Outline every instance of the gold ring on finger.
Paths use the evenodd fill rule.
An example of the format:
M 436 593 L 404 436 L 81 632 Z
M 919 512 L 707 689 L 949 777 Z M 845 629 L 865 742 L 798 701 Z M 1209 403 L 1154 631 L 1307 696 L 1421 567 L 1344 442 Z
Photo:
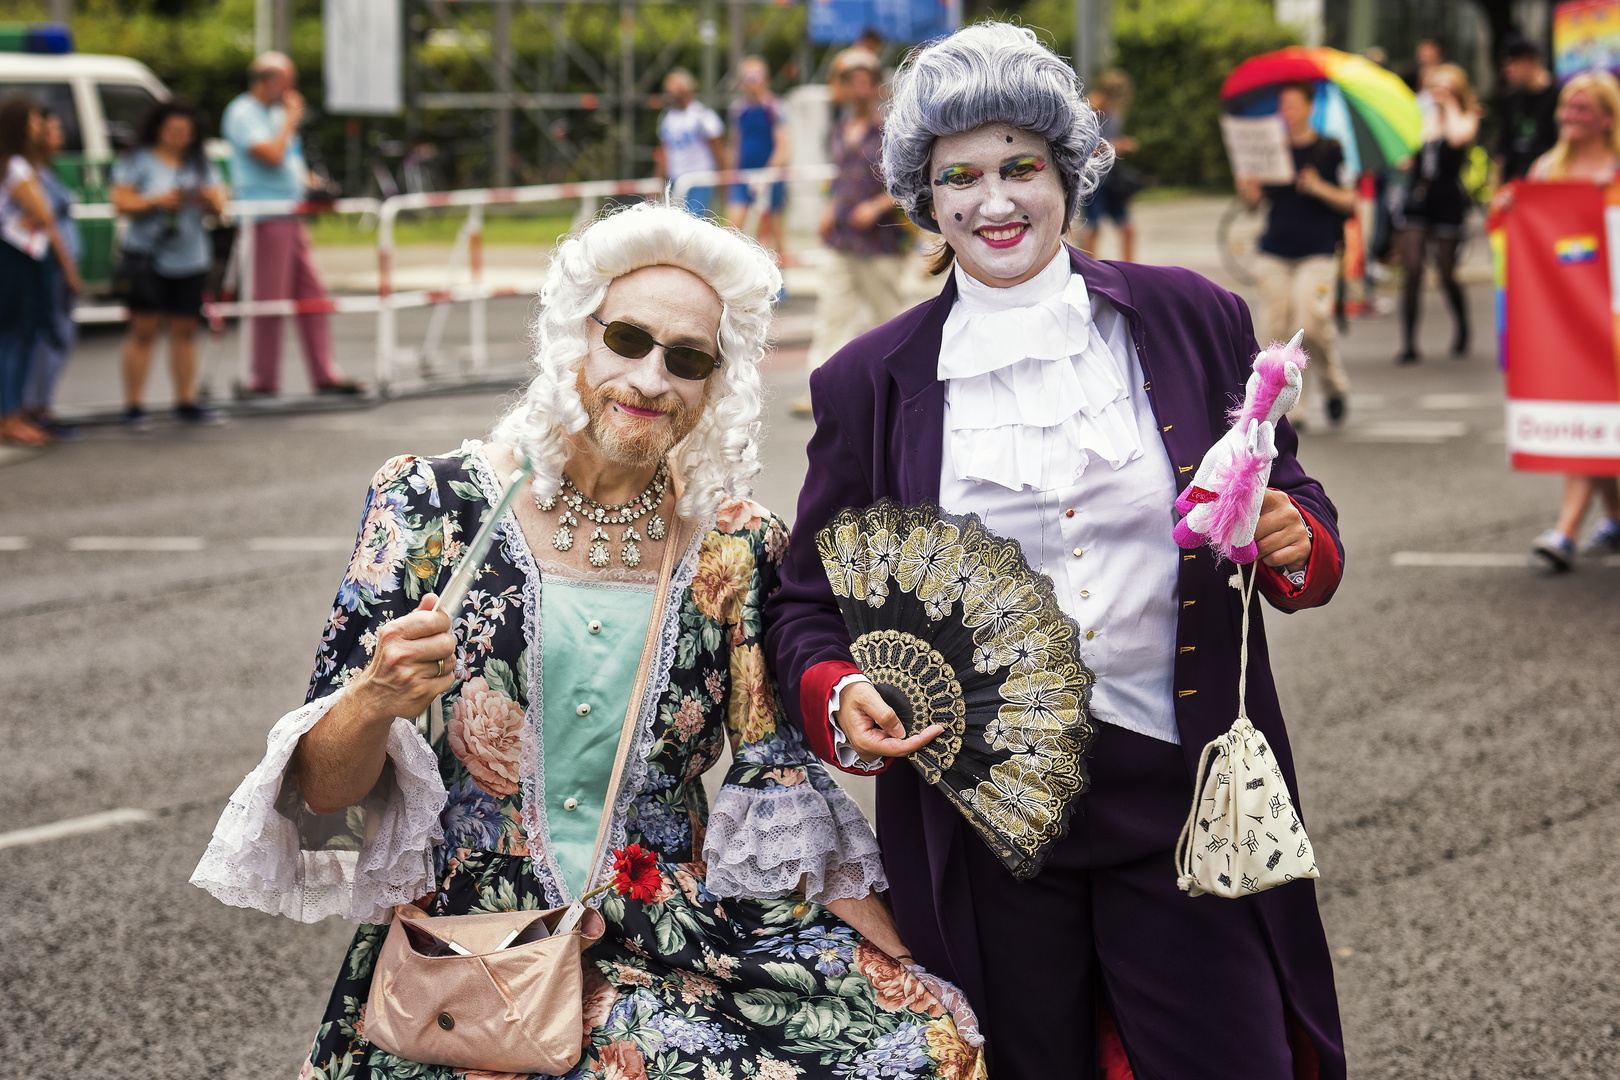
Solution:
M 438 676 L 442 677 L 444 673 L 444 659 L 441 657 L 438 661 Z

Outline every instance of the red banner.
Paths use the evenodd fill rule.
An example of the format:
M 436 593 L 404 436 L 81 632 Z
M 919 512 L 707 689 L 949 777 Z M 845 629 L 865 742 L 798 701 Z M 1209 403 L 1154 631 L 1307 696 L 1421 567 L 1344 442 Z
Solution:
M 1620 250 L 1620 183 L 1606 188 L 1588 183 L 1515 183 L 1510 208 L 1493 216 L 1490 227 L 1497 272 L 1500 344 L 1507 384 L 1507 444 L 1514 469 L 1593 475 L 1620 474 L 1620 305 L 1614 286 Z

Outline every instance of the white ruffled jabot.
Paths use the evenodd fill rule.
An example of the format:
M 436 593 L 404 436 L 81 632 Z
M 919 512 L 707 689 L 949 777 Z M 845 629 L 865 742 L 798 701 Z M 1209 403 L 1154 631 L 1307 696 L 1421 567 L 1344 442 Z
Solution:
M 1050 489 L 1075 483 L 1093 454 L 1116 469 L 1143 453 L 1135 413 L 1130 401 L 1123 358 L 1115 356 L 1093 322 L 1091 301 L 1082 276 L 1072 272 L 1068 250 L 1064 247 L 1036 277 L 1011 288 L 990 288 L 955 266 L 958 297 L 944 324 L 937 377 L 946 383 L 946 419 L 950 458 L 958 479 L 988 481 L 1010 489 Z

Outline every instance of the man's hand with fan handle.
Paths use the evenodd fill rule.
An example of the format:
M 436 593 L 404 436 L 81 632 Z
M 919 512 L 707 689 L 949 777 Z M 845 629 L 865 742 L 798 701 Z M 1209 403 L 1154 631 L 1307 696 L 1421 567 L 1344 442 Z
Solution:
M 907 738 L 904 725 L 894 710 L 886 703 L 873 685 L 866 682 L 855 682 L 841 690 L 835 719 L 859 758 L 869 764 L 879 758 L 894 758 L 907 756 L 926 745 L 943 732 L 942 725 L 934 724 Z

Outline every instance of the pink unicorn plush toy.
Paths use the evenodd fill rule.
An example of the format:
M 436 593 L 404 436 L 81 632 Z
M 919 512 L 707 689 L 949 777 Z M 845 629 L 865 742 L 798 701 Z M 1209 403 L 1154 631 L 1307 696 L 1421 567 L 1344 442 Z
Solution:
M 1303 369 L 1309 364 L 1300 332 L 1286 345 L 1274 342 L 1256 357 L 1243 402 L 1229 414 L 1231 428 L 1207 452 L 1191 483 L 1176 502 L 1176 510 L 1186 516 L 1176 525 L 1173 536 L 1180 547 L 1191 549 L 1207 542 L 1217 556 L 1241 564 L 1253 563 L 1258 554 L 1254 536 L 1276 450 L 1273 435 L 1277 421 L 1300 401 Z

